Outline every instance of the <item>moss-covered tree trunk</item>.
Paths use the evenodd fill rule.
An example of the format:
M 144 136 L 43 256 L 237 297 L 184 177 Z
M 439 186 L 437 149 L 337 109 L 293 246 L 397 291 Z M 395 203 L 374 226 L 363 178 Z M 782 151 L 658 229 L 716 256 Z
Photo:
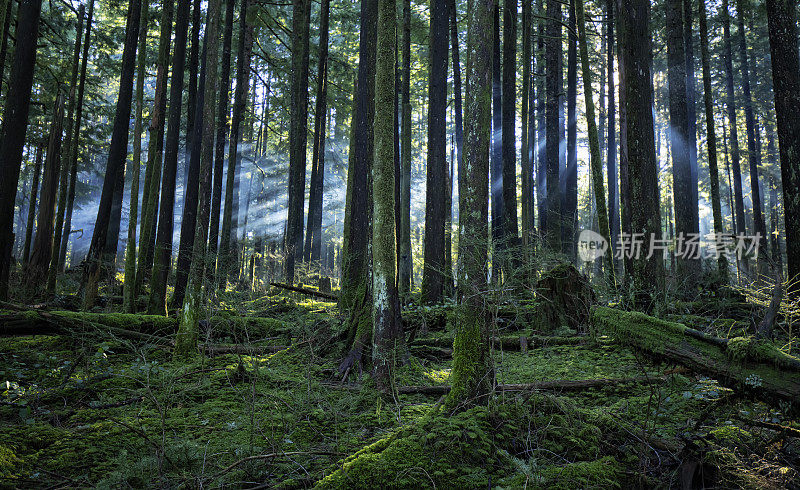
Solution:
M 41 0 L 22 0 L 19 5 L 17 21 L 16 49 L 9 84 L 10 88 L 3 113 L 3 122 L 0 131 L 0 301 L 8 300 L 8 282 L 12 266 L 11 255 L 14 240 L 13 222 L 15 203 L 23 150 L 28 123 L 28 117 L 35 64 L 41 6 Z
M 506 229 L 504 224 L 505 214 L 503 194 L 503 159 L 502 136 L 502 65 L 500 19 L 500 9 L 499 0 L 495 0 L 493 16 L 492 65 L 492 95 L 491 116 L 490 183 L 492 251 L 492 282 L 499 282 L 502 275 L 502 262 L 499 256 L 503 247 L 503 241 Z
M 786 234 L 786 249 L 789 278 L 792 282 L 788 292 L 796 295 L 800 290 L 800 241 L 800 111 L 800 56 L 798 56 L 796 6 L 791 0 L 766 0 L 767 7 L 775 103 L 777 122 L 785 216 Z
M 410 227 L 411 163 L 411 116 L 410 85 L 411 67 L 410 52 L 411 11 L 410 0 L 403 0 L 402 55 L 401 100 L 401 150 L 400 217 L 399 244 L 399 295 L 402 301 L 406 302 L 410 296 L 413 268 Z
M 583 83 L 590 154 L 590 163 L 599 230 L 604 239 L 611 244 L 611 236 L 606 204 L 601 153 L 596 121 L 592 84 L 592 78 L 586 34 L 584 0 L 575 0 L 575 10 L 579 40 Z M 609 246 L 604 257 L 606 277 L 609 285 L 613 288 L 615 287 L 615 276 L 612 247 Z
M 394 105 L 395 93 L 396 33 L 397 20 L 395 0 L 379 0 L 377 31 L 375 82 L 374 154 L 373 179 L 373 193 L 374 197 L 372 241 L 373 259 L 373 357 L 373 372 L 378 388 L 384 391 L 391 388 L 391 379 L 394 363 L 395 343 L 402 338 L 402 333 L 396 279 L 396 240 L 394 195 L 395 189 L 395 122 Z
M 538 17 L 536 49 L 536 62 L 539 72 L 536 78 L 537 108 L 537 139 L 536 158 L 538 163 L 536 169 L 536 192 L 538 223 L 538 230 L 541 235 L 546 229 L 547 208 L 546 191 L 547 140 L 546 135 L 546 86 L 544 73 L 546 68 L 545 55 L 545 31 L 546 19 L 544 15 Z M 544 0 L 537 0 L 536 11 L 540 13 L 544 11 Z
M 247 22 L 249 4 L 248 0 L 243 0 L 240 9 L 240 28 L 236 70 L 237 74 L 236 88 L 234 94 L 232 119 L 231 124 L 224 210 L 220 240 L 220 271 L 217 278 L 220 289 L 224 289 L 231 274 L 236 270 L 238 245 L 238 235 L 237 231 L 238 219 L 238 202 L 237 180 L 240 170 L 238 163 L 238 147 L 242 119 L 245 109 L 250 77 L 250 67 L 253 42 L 253 25 Z
M 309 32 L 311 0 L 293 0 L 292 29 L 292 66 L 291 109 L 289 154 L 288 210 L 284 244 L 286 253 L 286 283 L 293 283 L 295 276 L 295 263 L 303 260 L 303 226 L 307 141 L 308 84 L 309 64 Z
M 561 251 L 561 208 L 559 175 L 560 171 L 560 150 L 562 130 L 559 117 L 560 101 L 562 87 L 559 72 L 562 61 L 562 23 L 561 2 L 557 0 L 547 0 L 547 18 L 548 16 L 546 47 L 546 74 L 547 96 L 546 118 L 547 132 L 546 197 L 547 218 L 545 230 L 546 240 L 551 251 L 557 252 Z
M 175 48 L 172 64 L 173 75 L 170 88 L 170 110 L 168 118 L 162 180 L 161 178 L 162 190 L 160 195 L 159 214 L 156 241 L 154 249 L 154 265 L 151 281 L 151 289 L 148 310 L 151 314 L 164 314 L 167 278 L 171 264 L 175 193 L 181 117 L 181 103 L 183 88 L 190 0 L 179 0 L 177 7 L 177 15 L 175 29 Z
M 40 183 L 41 171 L 43 160 L 43 147 L 37 146 L 35 151 L 34 170 L 32 185 L 29 201 L 26 231 L 24 241 L 22 256 L 22 260 L 23 264 L 27 264 L 30 254 L 30 247 L 33 237 L 37 205 L 37 200 Z
M 567 117 L 566 167 L 564 171 L 564 181 L 562 185 L 564 190 L 563 200 L 562 251 L 574 264 L 577 260 L 578 190 L 577 130 L 577 33 L 574 0 L 569 0 L 568 26 L 569 24 L 567 63 L 567 93 L 566 97 Z
M 713 97 L 711 75 L 706 6 L 706 0 L 700 0 L 699 11 L 699 22 L 702 70 L 703 76 L 704 104 L 706 115 L 706 134 L 710 183 L 714 232 L 719 235 L 723 233 L 724 225 L 722 218 L 717 155 Z M 728 283 L 728 262 L 725 254 L 720 254 L 718 258 L 718 269 L 722 283 Z
M 197 344 L 200 312 L 202 300 L 202 287 L 205 277 L 205 270 L 208 262 L 207 251 L 208 227 L 210 218 L 211 182 L 211 175 L 214 162 L 214 148 L 215 118 L 219 56 L 219 39 L 221 0 L 212 0 L 208 3 L 204 66 L 205 72 L 205 79 L 202 112 L 202 134 L 200 176 L 196 228 L 192 250 L 193 256 L 185 295 L 179 315 L 179 325 L 175 344 L 174 357 L 179 359 L 193 356 L 197 351 Z
M 53 242 L 47 280 L 47 295 L 52 296 L 55 292 L 56 281 L 59 270 L 59 259 L 64 221 L 66 212 L 69 181 L 70 156 L 73 143 L 73 125 L 79 66 L 79 60 L 83 27 L 84 5 L 80 5 L 77 14 L 78 22 L 75 33 L 75 45 L 72 62 L 72 73 L 70 79 L 69 99 L 65 134 L 64 155 L 60 160 L 60 166 L 58 206 L 53 237 Z
M 491 124 L 492 78 L 493 0 L 473 0 L 469 16 L 467 42 L 467 66 L 465 106 L 465 131 L 464 178 L 459 179 L 459 199 L 461 235 L 464 239 L 459 245 L 459 283 L 461 298 L 456 325 L 451 381 L 452 385 L 446 404 L 451 409 L 477 402 L 490 391 L 494 380 L 489 355 L 489 326 L 483 298 L 486 284 L 488 246 L 488 211 L 489 159 Z
M 125 258 L 123 293 L 123 309 L 128 313 L 134 313 L 136 306 L 136 294 L 135 290 L 136 274 L 136 229 L 138 217 L 139 187 L 141 160 L 141 141 L 146 51 L 146 40 L 148 24 L 148 10 L 149 4 L 148 0 L 143 0 L 142 11 L 142 19 L 139 36 L 139 44 L 140 48 L 138 53 L 137 74 L 135 92 L 135 114 L 133 144 L 133 161 L 131 167 L 131 186 L 129 220 Z
M 426 197 L 424 259 L 422 290 L 423 301 L 427 303 L 436 303 L 442 299 L 445 281 L 445 254 L 446 192 L 439 192 L 447 184 L 446 131 L 448 38 L 449 34 L 448 24 L 449 20 L 447 2 L 443 0 L 431 0 L 431 6 L 428 93 L 429 97 L 426 180 Z
M 502 188 L 504 216 L 504 246 L 509 249 L 515 247 L 519 230 L 517 215 L 516 127 L 517 81 L 517 37 L 518 7 L 517 0 L 504 0 L 503 11 L 503 64 L 502 69 L 503 75 L 502 86 L 502 136 L 503 182 Z M 504 264 L 513 264 L 512 257 L 505 257 Z

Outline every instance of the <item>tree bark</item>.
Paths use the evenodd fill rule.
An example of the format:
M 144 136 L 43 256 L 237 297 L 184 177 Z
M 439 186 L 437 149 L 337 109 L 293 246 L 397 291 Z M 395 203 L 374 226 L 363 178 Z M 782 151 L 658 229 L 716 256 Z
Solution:
M 428 121 L 426 195 L 424 258 L 422 289 L 422 301 L 428 304 L 440 302 L 443 296 L 445 281 L 445 240 L 447 176 L 446 139 L 446 127 L 449 17 L 447 2 L 443 0 L 431 0 L 429 72 L 428 83 Z
M 606 0 L 606 8 L 608 21 L 607 30 L 607 49 L 608 93 L 606 160 L 608 185 L 608 210 L 610 233 L 610 240 L 609 245 L 612 250 L 617 250 L 617 242 L 620 232 L 620 212 L 618 195 L 619 183 L 617 164 L 616 119 L 616 110 L 614 72 L 615 29 L 614 0 Z
M 13 225 L 15 203 L 23 150 L 28 123 L 28 117 L 36 56 L 39 20 L 41 11 L 41 0 L 21 0 L 18 12 L 15 56 L 10 78 L 10 88 L 3 113 L 3 122 L 0 131 L 0 301 L 8 300 L 8 283 L 12 266 L 11 251 L 14 242 Z
M 536 192 L 538 223 L 538 232 L 543 235 L 546 231 L 547 209 L 546 189 L 547 173 L 547 149 L 546 126 L 546 84 L 545 73 L 546 69 L 545 32 L 546 18 L 542 15 L 538 21 L 537 33 L 536 66 L 538 70 L 536 74 L 537 111 L 537 145 L 536 149 L 538 165 L 536 172 Z M 536 12 L 544 12 L 543 0 L 537 0 Z
M 691 180 L 690 181 L 690 197 L 692 228 L 692 233 L 699 233 L 699 189 L 697 143 L 697 120 L 696 97 L 696 85 L 694 51 L 693 18 L 693 4 L 695 0 L 683 0 L 683 26 L 684 30 L 683 35 L 684 41 L 686 81 L 687 129 Z
M 400 301 L 406 302 L 410 296 L 413 268 L 410 227 L 411 167 L 411 144 L 412 140 L 410 90 L 411 64 L 410 56 L 411 6 L 411 0 L 403 0 L 402 74 L 401 95 L 401 181 L 400 204 L 401 211 L 400 242 L 399 253 L 400 257 L 399 278 L 398 284 Z
M 617 12 L 619 16 L 619 43 L 621 50 L 622 89 L 624 93 L 625 123 L 626 148 L 630 207 L 630 229 L 633 234 L 642 234 L 646 247 L 651 238 L 661 240 L 661 221 L 657 163 L 654 144 L 653 93 L 651 74 L 652 59 L 650 21 L 650 3 L 646 0 L 617 0 Z M 642 253 L 632 259 L 631 287 L 634 297 L 634 305 L 638 308 L 651 309 L 655 296 L 662 291 L 664 283 L 663 254 L 661 250 L 655 250 L 652 256 Z
M 117 104 L 102 191 L 94 231 L 83 274 L 81 286 L 83 293 L 83 305 L 86 310 L 93 307 L 97 297 L 99 280 L 102 266 L 101 260 L 106 247 L 112 211 L 112 204 L 119 174 L 124 171 L 127 149 L 133 82 L 141 9 L 141 0 L 130 0 L 128 11 L 125 42 L 124 46 Z
M 560 148 L 562 135 L 559 115 L 560 97 L 562 89 L 559 73 L 562 60 L 562 43 L 561 4 L 559 0 L 547 0 L 547 14 L 548 18 L 546 48 L 546 74 L 547 96 L 546 119 L 547 132 L 546 169 L 546 202 L 547 216 L 545 232 L 548 248 L 553 252 L 561 252 L 561 216 L 560 181 L 559 177 L 560 169 Z
M 288 193 L 288 214 L 285 240 L 286 262 L 286 283 L 293 283 L 295 275 L 295 263 L 303 260 L 303 227 L 307 134 L 309 51 L 310 0 L 293 0 L 292 41 L 292 79 L 291 102 L 290 155 Z
M 767 8 L 773 81 L 780 156 L 786 231 L 786 250 L 790 285 L 787 292 L 793 295 L 800 293 L 800 284 L 797 280 L 800 276 L 800 114 L 797 109 L 800 105 L 800 58 L 798 54 L 796 10 L 794 2 L 788 0 L 766 0 Z
M 534 109 L 533 82 L 531 66 L 533 59 L 531 53 L 532 34 L 531 21 L 531 6 L 532 0 L 522 0 L 522 89 L 521 112 L 522 125 L 521 158 L 521 220 L 522 244 L 526 253 L 526 262 L 530 257 L 529 249 L 532 243 L 533 223 L 533 154 L 530 149 L 534 146 L 534 133 L 533 124 L 535 120 L 532 116 Z
M 502 272 L 501 261 L 499 257 L 506 228 L 504 223 L 505 215 L 503 193 L 503 160 L 502 137 L 502 81 L 500 36 L 500 0 L 496 0 L 494 15 L 494 30 L 492 64 L 492 100 L 491 115 L 492 119 L 491 142 L 490 196 L 491 202 L 491 228 L 493 248 L 492 263 L 492 278 L 493 282 L 499 282 Z
M 505 227 L 503 248 L 515 247 L 519 228 L 517 218 L 516 139 L 516 111 L 517 95 L 516 91 L 517 57 L 517 25 L 518 7 L 517 0 L 504 0 L 503 13 L 503 72 L 502 105 L 502 127 L 503 191 L 503 206 L 504 214 L 503 223 Z M 506 257 L 505 263 L 510 265 L 514 262 L 511 257 Z
M 493 29 L 491 16 L 494 0 L 472 0 L 472 8 L 469 12 L 467 52 L 468 68 L 466 79 L 464 177 L 459 179 L 459 213 L 464 241 L 459 244 L 461 303 L 458 307 L 451 378 L 452 388 L 445 403 L 449 410 L 461 408 L 478 402 L 488 394 L 495 381 L 489 355 L 489 323 L 483 300 L 486 285 L 488 246 L 488 188 L 492 91 L 492 45 Z
M 22 256 L 21 260 L 23 264 L 27 264 L 30 257 L 30 246 L 33 238 L 34 228 L 34 222 L 36 214 L 37 204 L 37 199 L 40 183 L 41 171 L 43 159 L 43 150 L 41 146 L 36 147 L 33 179 L 28 209 L 27 224 Z
M 165 314 L 166 290 L 168 273 L 171 266 L 177 167 L 180 134 L 181 104 L 184 82 L 184 73 L 189 16 L 190 0 L 178 0 L 175 30 L 175 48 L 172 63 L 173 75 L 170 88 L 170 108 L 166 139 L 161 187 L 157 233 L 154 249 L 154 261 L 148 310 L 149 314 Z M 189 111 L 194 109 L 189 105 Z
M 563 211 L 564 221 L 562 233 L 562 251 L 574 264 L 577 260 L 577 232 L 578 218 L 577 214 L 578 186 L 577 135 L 577 33 L 575 9 L 575 0 L 570 0 L 569 7 L 569 17 L 567 93 L 567 157 L 565 175 L 565 194 L 564 201 L 565 207 Z

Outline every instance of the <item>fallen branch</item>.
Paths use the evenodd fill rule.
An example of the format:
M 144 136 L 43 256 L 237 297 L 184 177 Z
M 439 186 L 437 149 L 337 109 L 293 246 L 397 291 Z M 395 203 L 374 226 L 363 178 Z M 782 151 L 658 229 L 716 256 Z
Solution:
M 338 453 L 323 451 L 295 451 L 291 452 L 271 453 L 267 454 L 257 455 L 246 457 L 235 462 L 225 468 L 211 477 L 210 479 L 215 479 L 232 470 L 242 464 L 251 461 L 270 459 L 283 456 L 310 455 L 325 455 L 338 456 Z
M 299 293 L 322 298 L 331 300 L 332 301 L 338 301 L 338 296 L 334 294 L 322 292 L 315 290 L 293 286 L 281 283 L 273 282 L 270 285 Z
M 527 336 L 512 336 L 494 337 L 493 341 L 496 348 L 501 348 L 507 351 L 517 351 L 524 350 L 523 345 L 531 349 L 550 346 L 563 345 L 580 345 L 586 343 L 587 337 L 576 336 L 568 337 L 531 335 Z M 452 349 L 453 345 L 453 340 L 448 338 L 428 338 L 426 339 L 417 339 L 411 343 L 411 347 L 418 346 L 435 347 L 445 349 Z
M 773 403 L 778 399 L 786 400 L 796 408 L 800 408 L 800 377 L 797 373 L 800 361 L 780 351 L 770 344 L 744 338 L 730 339 L 721 339 L 702 334 L 679 323 L 669 322 L 637 312 L 628 312 L 605 307 L 598 307 L 593 311 L 592 322 L 596 330 L 612 335 L 619 341 L 663 361 L 667 360 L 717 379 L 721 384 L 748 392 L 768 403 Z
M 248 354 L 246 355 L 258 354 L 275 353 L 287 349 L 287 346 L 256 346 L 240 344 L 205 344 L 201 347 L 205 353 L 209 355 L 236 354 Z

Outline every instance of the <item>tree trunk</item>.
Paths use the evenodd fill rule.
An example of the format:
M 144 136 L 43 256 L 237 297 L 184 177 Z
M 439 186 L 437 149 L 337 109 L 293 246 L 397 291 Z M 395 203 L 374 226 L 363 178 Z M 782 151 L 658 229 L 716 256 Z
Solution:
M 411 279 L 413 272 L 413 268 L 410 227 L 411 163 L 411 143 L 412 139 L 410 89 L 411 66 L 410 53 L 410 44 L 411 4 L 410 0 L 403 0 L 402 74 L 401 97 L 402 112 L 401 131 L 401 182 L 400 205 L 401 211 L 400 242 L 399 253 L 400 257 L 399 278 L 399 297 L 404 304 L 409 298 L 411 289 Z
M 66 212 L 69 177 L 70 155 L 73 142 L 73 117 L 75 109 L 76 87 L 78 81 L 79 59 L 81 44 L 81 36 L 83 32 L 83 18 L 85 6 L 80 4 L 77 15 L 78 24 L 75 33 L 75 46 L 72 63 L 72 72 L 70 80 L 69 105 L 68 103 L 66 130 L 66 140 L 64 154 L 67 158 L 60 158 L 60 166 L 58 208 L 53 235 L 53 242 L 47 280 L 47 295 L 51 296 L 55 293 L 56 281 L 59 270 L 59 259 L 64 221 Z
M 532 59 L 531 52 L 532 33 L 531 28 L 531 6 L 532 0 L 522 0 L 522 75 L 523 79 L 522 88 L 521 113 L 522 124 L 521 159 L 521 220 L 522 244 L 526 254 L 526 261 L 529 261 L 532 241 L 533 223 L 533 165 L 531 149 L 533 145 L 534 130 L 531 126 L 535 119 L 531 116 L 533 112 L 533 93 L 531 70 Z
M 619 42 L 622 53 L 621 58 L 625 112 L 625 131 L 627 140 L 628 180 L 630 195 L 630 219 L 631 233 L 643 233 L 646 247 L 651 238 L 661 240 L 661 223 L 659 202 L 658 171 L 654 145 L 653 92 L 651 74 L 652 59 L 650 21 L 650 3 L 646 0 L 617 0 L 619 20 Z M 642 253 L 632 261 L 632 290 L 636 307 L 650 309 L 656 296 L 662 291 L 664 283 L 663 254 L 661 250 L 655 250 L 651 257 L 647 258 L 647 254 Z
M 704 103 L 706 115 L 706 128 L 710 185 L 714 231 L 719 237 L 723 232 L 724 226 L 722 218 L 717 155 L 713 100 L 711 75 L 706 7 L 706 0 L 700 0 L 699 22 L 704 94 Z M 718 269 L 720 276 L 720 281 L 725 285 L 728 281 L 728 262 L 725 254 L 720 254 L 718 260 Z
M 200 177 L 196 227 L 192 250 L 193 254 L 186 292 L 179 315 L 179 324 L 173 357 L 180 359 L 192 357 L 197 351 L 197 344 L 202 296 L 202 286 L 205 276 L 205 271 L 210 261 L 206 254 L 210 214 L 211 186 L 212 168 L 214 164 L 214 144 L 216 99 L 218 87 L 219 40 L 221 0 L 212 0 L 208 2 L 207 15 L 206 40 L 204 44 L 205 58 L 203 63 L 205 72 L 204 94 L 202 108 L 202 133 Z
M 374 159 L 373 178 L 374 207 L 373 212 L 373 336 L 373 371 L 378 389 L 385 392 L 391 389 L 396 343 L 402 337 L 402 329 L 395 275 L 396 259 L 396 240 L 394 195 L 395 189 L 395 117 L 394 108 L 396 71 L 396 0 L 379 0 L 375 79 Z
M 735 205 L 735 222 L 734 233 L 745 233 L 744 207 L 740 163 L 740 155 L 738 133 L 736 119 L 736 110 L 732 61 L 729 6 L 728 0 L 722 0 L 721 15 L 723 22 L 723 44 L 724 54 L 723 58 L 726 81 L 726 93 L 727 109 L 729 122 L 730 148 L 732 164 Z
M 41 172 L 43 157 L 43 150 L 41 146 L 36 147 L 33 181 L 28 209 L 27 224 L 22 256 L 21 260 L 23 264 L 27 264 L 30 257 L 30 246 L 33 238 L 34 228 L 34 222 L 36 214 L 37 204 L 37 199 L 40 181 Z
M 574 264 L 577 260 L 577 232 L 578 218 L 577 214 L 578 184 L 577 137 L 577 115 L 576 111 L 577 99 L 577 34 L 575 8 L 575 0 L 570 0 L 569 7 L 569 16 L 567 93 L 567 157 L 565 179 L 565 195 L 564 200 L 565 208 L 563 212 L 564 221 L 562 233 L 562 251 Z
M 2 3 L 2 9 L 0 9 L 0 22 L 2 22 L 2 32 L 0 32 L 0 93 L 2 90 L 2 81 L 4 80 L 6 55 L 8 50 L 8 40 L 10 37 L 10 28 L 13 12 L 14 2 L 11 0 L 4 0 Z
M 10 89 L 6 99 L 0 142 L 0 301 L 8 300 L 8 281 L 12 266 L 11 251 L 14 242 L 13 225 L 15 203 L 23 150 L 28 123 L 28 116 L 35 63 L 39 21 L 41 10 L 41 0 L 21 0 L 18 12 L 15 56 L 10 79 Z
M 309 193 L 309 206 L 304 256 L 306 262 L 319 264 L 320 260 L 321 245 L 324 179 L 325 167 L 325 154 L 327 99 L 327 62 L 328 50 L 329 0 L 323 0 L 320 13 L 320 50 L 317 74 L 317 93 L 315 105 L 315 125 L 312 155 L 312 169 Z
M 590 153 L 590 163 L 599 230 L 606 242 L 610 244 L 610 230 L 606 205 L 601 154 L 595 115 L 595 109 L 592 91 L 592 74 L 589 57 L 585 23 L 584 0 L 574 0 L 576 23 L 580 39 L 580 50 L 585 101 Z M 613 289 L 615 286 L 615 279 L 612 248 L 609 246 L 604 256 L 607 282 Z
M 699 233 L 699 188 L 697 146 L 697 120 L 696 97 L 696 84 L 694 54 L 693 15 L 693 3 L 697 0 L 683 0 L 683 26 L 684 30 L 683 34 L 685 55 L 687 119 L 687 127 L 691 183 L 690 203 L 691 207 L 692 233 Z
M 619 180 L 617 173 L 616 112 L 614 72 L 614 60 L 615 40 L 614 29 L 615 25 L 614 0 L 607 0 L 606 7 L 608 19 L 607 32 L 608 105 L 607 116 L 607 128 L 606 159 L 608 186 L 608 209 L 610 233 L 610 249 L 617 250 L 617 242 L 620 232 L 620 212 L 618 196 Z
M 148 310 L 149 314 L 165 314 L 166 290 L 168 273 L 171 266 L 177 165 L 179 146 L 181 110 L 181 102 L 184 84 L 184 70 L 186 59 L 186 50 L 190 0 L 178 0 L 175 30 L 175 48 L 172 64 L 173 75 L 170 88 L 170 108 L 165 147 L 157 232 L 154 250 L 154 261 Z M 189 105 L 188 110 L 194 110 Z
M 682 16 L 683 8 L 683 0 L 669 0 L 666 10 L 668 61 L 670 152 L 672 158 L 673 194 L 675 213 L 675 224 L 679 245 L 689 239 L 694 230 L 694 216 L 697 212 L 697 207 L 692 201 L 692 175 L 689 145 L 687 95 L 686 55 L 684 48 L 684 33 Z M 700 260 L 684 257 L 678 250 L 677 275 L 690 291 L 700 271 Z
M 293 0 L 292 35 L 292 79 L 291 102 L 290 155 L 288 193 L 288 214 L 285 240 L 286 262 L 286 282 L 292 285 L 295 275 L 295 262 L 303 260 L 303 228 L 307 135 L 309 48 L 310 0 Z
M 460 54 L 460 45 L 457 16 L 457 5 L 455 0 L 449 0 L 451 51 L 453 76 L 455 140 L 454 145 L 456 157 L 456 166 L 459 177 L 463 174 L 463 121 L 462 92 L 463 94 Z M 447 252 L 448 263 L 452 264 L 452 194 L 454 173 L 451 165 L 451 181 L 448 189 L 450 193 L 448 212 L 450 218 Z M 452 267 L 449 267 L 448 285 L 452 292 L 453 282 Z
M 222 52 L 222 62 L 220 70 L 219 96 L 214 161 L 212 197 L 208 244 L 208 253 L 209 259 L 206 273 L 209 277 L 212 284 L 216 284 L 218 246 L 220 225 L 220 219 L 222 199 L 222 185 L 226 139 L 228 131 L 229 102 L 231 61 L 231 48 L 235 0 L 226 0 L 226 5 Z
M 750 69 L 745 37 L 744 18 L 744 4 L 743 0 L 737 0 L 738 40 L 740 55 L 743 86 L 743 102 L 746 121 L 746 127 L 748 146 L 751 198 L 753 209 L 754 235 L 760 235 L 760 249 L 767 253 L 766 228 L 762 208 L 762 200 L 758 169 L 760 157 L 760 153 L 757 142 L 757 124 L 754 114 L 751 92 Z
M 200 35 L 202 23 L 202 9 L 201 0 L 193 0 L 192 15 L 191 45 L 188 62 L 189 66 L 188 90 L 186 124 L 184 171 L 184 194 L 186 191 L 186 187 L 188 180 L 189 168 L 191 164 L 191 153 L 194 147 L 192 143 L 192 139 L 195 133 L 194 129 L 195 123 L 195 108 L 197 104 L 197 99 L 199 79 L 198 79 L 200 64 L 199 60 L 200 54 Z
M 502 270 L 501 261 L 499 257 L 505 232 L 504 218 L 503 179 L 502 134 L 502 94 L 500 32 L 500 0 L 496 0 L 494 15 L 494 30 L 492 64 L 492 106 L 491 157 L 490 186 L 492 241 L 493 245 L 492 266 L 492 282 L 500 282 Z
M 424 263 L 422 287 L 422 301 L 428 304 L 438 303 L 442 299 L 445 281 L 445 250 L 446 194 L 438 191 L 447 184 L 446 128 L 448 53 L 449 18 L 447 2 L 440 0 L 431 0 L 429 72 L 428 85 L 429 104 L 428 109 L 428 121 L 425 228 L 424 253 Z
M 69 181 L 69 188 L 68 192 L 65 223 L 62 236 L 58 264 L 58 272 L 63 271 L 65 266 L 67 246 L 71 232 L 71 223 L 74 206 L 75 190 L 77 178 L 77 165 L 78 149 L 80 141 L 80 127 L 82 119 L 84 94 L 90 36 L 91 32 L 94 4 L 94 0 L 90 0 L 87 21 L 86 31 L 83 43 L 83 52 L 82 56 L 80 80 L 78 87 L 78 91 L 73 140 L 68 157 L 70 162 Z
M 504 0 L 503 13 L 503 50 L 502 127 L 503 191 L 503 206 L 504 214 L 503 223 L 505 227 L 503 248 L 515 247 L 518 236 L 516 166 L 516 108 L 517 96 L 516 92 L 517 54 L 517 25 L 518 7 L 517 0 Z M 504 262 L 509 265 L 515 262 L 511 257 L 506 257 Z
M 787 292 L 794 295 L 800 293 L 800 284 L 797 280 L 800 275 L 800 114 L 797 109 L 800 105 L 800 56 L 798 52 L 796 11 L 795 4 L 789 0 L 766 0 L 767 7 L 774 92 L 780 155 L 786 231 L 786 251 L 788 263 L 788 275 L 791 282 Z
M 536 89 L 537 97 L 537 146 L 536 150 L 538 164 L 536 172 L 536 186 L 537 214 L 539 218 L 538 228 L 539 234 L 544 234 L 546 230 L 547 210 L 546 188 L 547 174 L 547 149 L 546 126 L 546 84 L 545 73 L 546 69 L 545 34 L 546 17 L 540 16 L 538 23 L 536 65 L 538 72 L 536 77 L 537 83 Z M 544 12 L 543 0 L 537 0 L 536 12 Z
M 124 46 L 117 104 L 102 191 L 93 235 L 84 270 L 81 286 L 83 290 L 83 305 L 85 309 L 93 308 L 98 292 L 98 283 L 101 271 L 101 257 L 106 248 L 112 209 L 112 204 L 119 173 L 124 171 L 127 148 L 133 86 L 133 80 L 141 10 L 141 2 L 137 0 L 130 0 L 125 42 Z
M 549 249 L 553 252 L 561 252 L 561 207 L 559 174 L 560 170 L 560 159 L 561 127 L 559 117 L 560 96 L 562 89 L 559 73 L 562 60 L 562 45 L 561 2 L 557 0 L 547 0 L 547 15 L 549 19 L 547 27 L 546 56 L 546 70 L 547 100 L 546 117 L 547 133 L 546 202 L 547 216 L 545 232 Z
M 253 42 L 253 26 L 247 23 L 247 12 L 250 7 L 248 0 L 243 0 L 240 10 L 240 34 L 237 58 L 237 78 L 233 106 L 233 113 L 231 125 L 224 211 L 220 241 L 220 255 L 221 271 L 217 277 L 220 289 L 225 289 L 229 276 L 237 269 L 238 247 L 238 175 L 241 170 L 238 164 L 239 154 L 238 147 L 242 117 L 246 108 L 247 90 L 249 86 L 251 57 Z
M 146 52 L 146 39 L 148 27 L 149 0 L 142 0 L 142 21 L 140 27 L 136 85 L 135 90 L 135 104 L 136 102 L 133 144 L 133 160 L 131 168 L 131 187 L 129 220 L 125 258 L 125 263 L 123 289 L 123 308 L 126 313 L 135 313 L 137 295 L 135 291 L 136 273 L 136 228 L 137 224 L 139 187 L 141 160 L 141 142 Z
M 167 97 L 167 80 L 174 5 L 174 0 L 165 0 L 162 6 L 161 27 L 158 52 L 157 69 L 153 108 L 149 130 L 148 153 L 145 174 L 140 235 L 139 261 L 136 275 L 134 296 L 138 297 L 143 283 L 150 275 L 154 259 L 154 245 L 157 226 L 159 191 L 162 175 L 162 157 L 165 127 L 165 121 Z

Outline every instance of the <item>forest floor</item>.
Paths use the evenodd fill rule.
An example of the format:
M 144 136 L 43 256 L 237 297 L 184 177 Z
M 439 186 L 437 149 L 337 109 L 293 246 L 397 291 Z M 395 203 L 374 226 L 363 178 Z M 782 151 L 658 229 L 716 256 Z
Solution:
M 690 487 L 703 483 L 719 487 L 790 488 L 800 475 L 800 421 L 783 403 L 766 404 L 678 366 L 662 363 L 626 347 L 612 337 L 559 328 L 555 332 L 535 330 L 523 321 L 497 321 L 497 336 L 508 338 L 558 335 L 552 346 L 543 341 L 524 352 L 501 342 L 493 351 L 498 385 L 557 381 L 538 390 L 501 391 L 488 403 L 454 415 L 441 412 L 440 393 L 422 388 L 447 385 L 452 360 L 447 344 L 452 336 L 451 307 L 413 308 L 405 312 L 406 327 L 416 331 L 407 360 L 396 368 L 396 394 L 388 398 L 376 391 L 368 373 L 352 373 L 343 381 L 337 367 L 344 353 L 344 321 L 333 303 L 314 301 L 293 293 L 274 291 L 268 296 L 229 292 L 201 326 L 202 342 L 238 346 L 236 353 L 202 355 L 190 363 L 172 361 L 167 332 L 149 331 L 150 337 L 133 339 L 101 326 L 46 335 L 0 337 L 0 462 L 0 487 L 98 487 L 371 488 L 567 488 Z M 688 306 L 670 318 L 704 325 L 707 330 L 747 327 L 745 317 L 721 323 L 717 311 L 699 313 Z M 571 388 L 561 380 L 602 380 L 589 387 Z M 504 308 L 524 312 L 531 305 L 510 299 Z M 130 317 L 111 315 L 122 326 L 131 327 Z M 0 311 L 1 322 L 19 312 Z

